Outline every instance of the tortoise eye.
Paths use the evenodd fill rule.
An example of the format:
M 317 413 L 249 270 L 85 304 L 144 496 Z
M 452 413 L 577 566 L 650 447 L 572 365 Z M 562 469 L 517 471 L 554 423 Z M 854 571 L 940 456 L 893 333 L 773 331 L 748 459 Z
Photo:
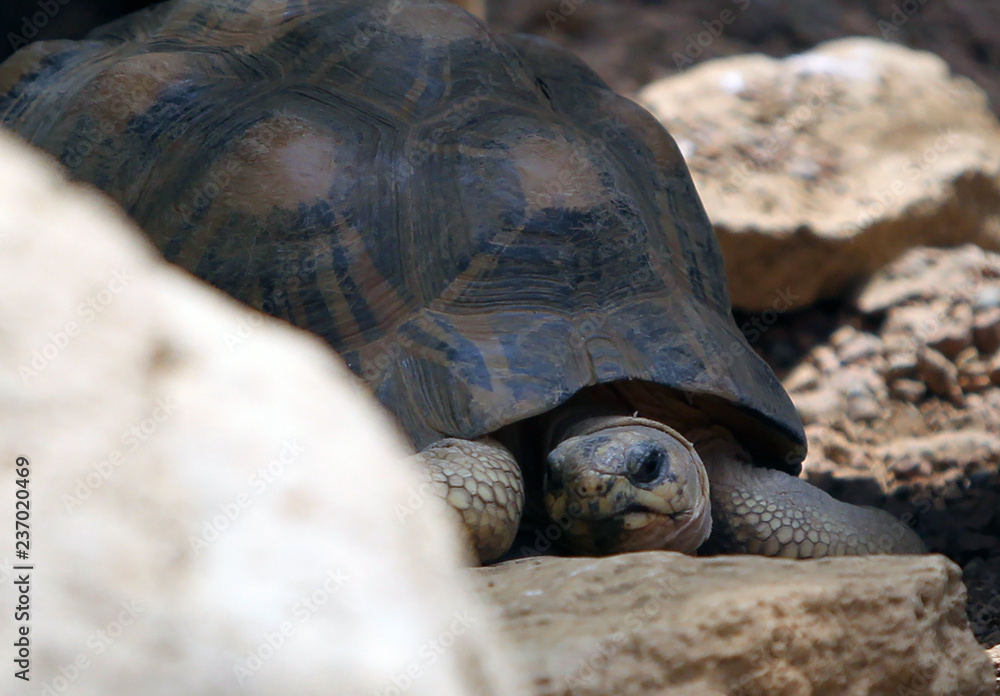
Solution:
M 630 453 L 629 476 L 633 483 L 640 484 L 650 484 L 662 477 L 666 467 L 666 457 L 664 452 L 658 448 L 645 448 Z

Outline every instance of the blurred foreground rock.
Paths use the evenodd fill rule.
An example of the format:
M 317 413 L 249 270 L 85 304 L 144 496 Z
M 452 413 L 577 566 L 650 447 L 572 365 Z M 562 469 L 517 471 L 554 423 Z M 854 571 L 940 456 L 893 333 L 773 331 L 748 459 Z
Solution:
M 460 694 L 516 694 L 484 613 L 465 590 L 459 542 L 435 501 L 420 498 L 418 478 L 401 463 L 406 450 L 387 419 L 319 340 L 264 318 L 160 261 L 115 208 L 94 191 L 66 183 L 49 162 L 0 132 L 0 497 L 13 507 L 16 456 L 30 459 L 31 521 L 31 682 L 22 693 L 84 696 L 206 694 Z M 14 590 L 10 556 L 3 559 L 2 616 L 6 692 L 10 693 Z
M 638 100 L 654 113 L 678 141 L 720 239 L 735 307 L 754 311 L 805 306 L 819 298 L 835 296 L 908 249 L 920 245 L 947 245 L 973 241 L 991 249 L 1000 246 L 1000 127 L 982 91 L 966 78 L 952 77 L 945 62 L 934 55 L 871 39 L 842 39 L 781 60 L 755 54 L 711 61 L 645 87 Z
M 990 696 L 993 692 L 993 669 L 983 649 L 973 640 L 964 613 L 965 592 L 957 566 L 941 556 L 867 557 L 793 561 L 748 557 L 693 558 L 672 553 L 653 552 L 601 559 L 525 559 L 475 571 L 486 594 L 501 606 L 504 626 L 537 695 L 667 694 L 681 696 L 813 694 Z

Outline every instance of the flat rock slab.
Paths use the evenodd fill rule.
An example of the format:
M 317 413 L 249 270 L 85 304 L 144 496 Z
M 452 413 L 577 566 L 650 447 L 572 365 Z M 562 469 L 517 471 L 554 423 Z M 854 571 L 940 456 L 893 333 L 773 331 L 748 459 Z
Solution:
M 694 558 L 663 551 L 602 558 L 526 558 L 473 571 L 484 593 L 499 606 L 500 620 L 516 648 L 525 676 L 539 695 L 641 694 L 762 696 L 943 694 L 990 695 L 994 693 L 993 667 L 983 648 L 976 643 L 965 616 L 965 592 L 958 567 L 942 556 L 873 557 L 791 561 L 745 556 Z

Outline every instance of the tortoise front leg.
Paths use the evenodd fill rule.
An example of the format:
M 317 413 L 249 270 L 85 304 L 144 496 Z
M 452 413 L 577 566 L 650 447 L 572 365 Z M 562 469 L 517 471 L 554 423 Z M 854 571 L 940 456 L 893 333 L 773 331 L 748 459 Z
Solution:
M 736 460 L 721 462 L 717 460 L 707 464 L 714 531 L 709 542 L 721 551 L 801 558 L 817 558 L 825 556 L 901 553 L 925 553 L 926 549 L 918 536 L 898 520 L 882 510 L 843 503 L 803 480 L 780 471 L 749 465 Z
M 485 437 L 475 440 L 448 438 L 437 441 L 420 452 L 417 457 L 428 469 L 436 493 L 458 513 L 463 527 L 481 562 L 486 563 L 497 559 L 511 547 L 518 529 L 524 505 L 524 487 L 520 467 L 510 452 L 495 440 Z

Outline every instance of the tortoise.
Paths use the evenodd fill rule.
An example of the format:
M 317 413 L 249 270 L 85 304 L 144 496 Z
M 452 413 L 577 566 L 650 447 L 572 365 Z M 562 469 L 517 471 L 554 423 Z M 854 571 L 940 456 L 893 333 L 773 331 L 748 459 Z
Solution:
M 720 250 L 681 154 L 671 136 L 646 110 L 615 92 L 578 58 L 539 37 L 494 35 L 484 23 L 451 3 L 434 0 L 173 0 L 100 27 L 85 40 L 44 42 L 26 46 L 0 66 L 0 119 L 27 140 L 57 157 L 75 178 L 101 187 L 143 227 L 167 259 L 256 308 L 316 333 L 331 345 L 397 420 L 426 468 L 434 491 L 452 505 L 482 562 L 533 551 L 530 542 L 515 549 L 518 529 L 566 553 L 602 554 L 646 548 L 812 557 L 834 554 L 923 551 L 918 537 L 887 513 L 840 503 L 797 477 L 805 450 L 804 429 L 786 392 L 734 325 Z

